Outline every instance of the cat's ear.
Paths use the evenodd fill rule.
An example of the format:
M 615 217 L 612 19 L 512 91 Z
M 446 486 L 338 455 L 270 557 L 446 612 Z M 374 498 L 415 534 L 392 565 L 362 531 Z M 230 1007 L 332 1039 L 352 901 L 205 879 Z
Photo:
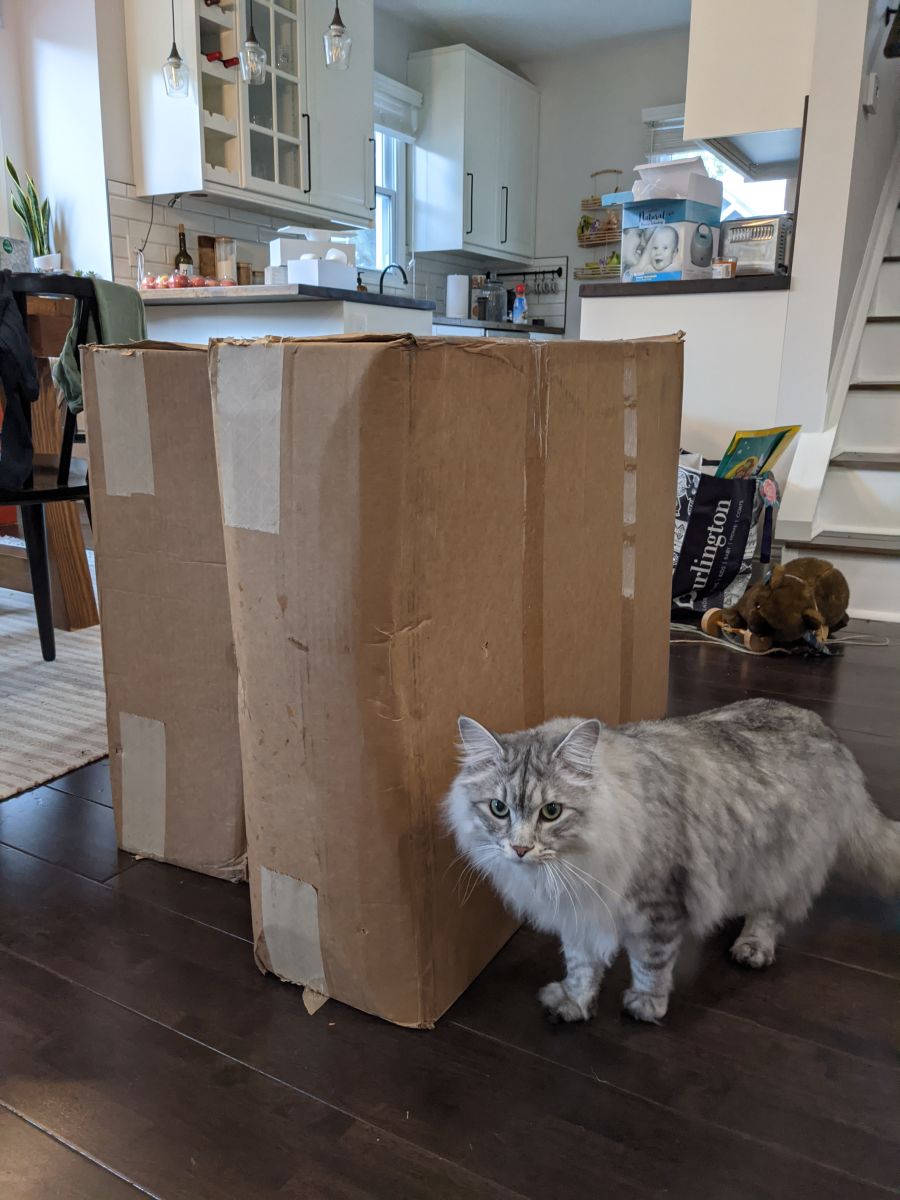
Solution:
M 773 590 L 779 587 L 784 579 L 785 569 L 783 565 L 777 564 L 772 569 L 769 583 L 769 587 Z
M 581 722 L 573 728 L 554 751 L 553 759 L 561 765 L 582 776 L 591 776 L 593 768 L 593 758 L 601 732 L 601 723 L 596 718 Z
M 502 748 L 496 738 L 484 727 L 474 719 L 461 715 L 458 719 L 461 758 L 467 767 L 502 760 Z

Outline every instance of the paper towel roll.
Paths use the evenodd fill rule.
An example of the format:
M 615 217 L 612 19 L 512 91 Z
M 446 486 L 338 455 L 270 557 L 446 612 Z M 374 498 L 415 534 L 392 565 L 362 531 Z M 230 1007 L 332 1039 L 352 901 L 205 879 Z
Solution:
M 447 289 L 446 316 L 454 318 L 465 318 L 469 316 L 469 276 L 461 274 L 452 274 L 447 277 Z

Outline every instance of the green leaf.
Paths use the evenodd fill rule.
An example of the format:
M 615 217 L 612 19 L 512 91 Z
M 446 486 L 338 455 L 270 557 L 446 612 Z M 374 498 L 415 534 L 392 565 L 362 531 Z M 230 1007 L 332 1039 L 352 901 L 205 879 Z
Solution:
M 21 188 L 19 178 L 16 169 L 8 156 L 6 158 L 6 168 L 8 173 L 17 187 Z

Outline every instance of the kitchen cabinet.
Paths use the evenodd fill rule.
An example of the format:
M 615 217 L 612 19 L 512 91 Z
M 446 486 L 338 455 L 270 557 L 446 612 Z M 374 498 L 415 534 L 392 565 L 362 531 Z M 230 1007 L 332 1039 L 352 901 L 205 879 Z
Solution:
M 532 84 L 465 46 L 455 46 L 410 55 L 409 82 L 425 96 L 414 152 L 414 246 L 417 251 L 466 252 L 519 262 L 533 257 L 536 198 L 539 94 Z
M 139 195 L 150 196 L 202 190 L 235 205 L 278 212 L 314 225 L 336 218 L 349 225 L 371 226 L 375 194 L 373 112 L 374 62 L 373 10 L 369 0 L 346 0 L 341 9 L 354 44 L 347 70 L 326 70 L 322 37 L 333 13 L 333 0 L 252 0 L 252 26 L 267 55 L 266 83 L 249 87 L 241 80 L 239 68 L 223 62 L 237 57 L 247 31 L 247 8 L 243 0 L 224 0 L 209 6 L 202 0 L 176 0 L 176 41 L 190 72 L 189 97 L 177 100 L 166 95 L 160 68 L 160 46 L 171 42 L 171 11 L 167 5 L 139 0 L 125 0 L 126 32 L 135 184 Z

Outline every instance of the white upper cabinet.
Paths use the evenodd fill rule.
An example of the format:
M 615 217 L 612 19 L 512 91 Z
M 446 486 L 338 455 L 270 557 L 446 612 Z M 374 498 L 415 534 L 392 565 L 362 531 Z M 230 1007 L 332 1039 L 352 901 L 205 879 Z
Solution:
M 370 220 L 375 208 L 375 173 L 373 115 L 374 89 L 373 0 L 341 0 L 341 15 L 352 40 L 350 60 L 347 70 L 327 69 L 325 63 L 322 35 L 330 24 L 335 0 L 305 0 L 307 34 L 306 39 L 307 133 L 309 141 L 306 186 L 309 202 L 317 207 Z
M 518 262 L 533 257 L 536 195 L 539 94 L 531 84 L 467 47 L 455 46 L 409 56 L 409 83 L 425 95 L 421 121 L 414 152 L 414 248 L 418 251 L 469 252 Z
M 249 86 L 241 80 L 239 66 L 224 64 L 237 57 L 247 32 L 247 0 L 224 0 L 209 6 L 202 0 L 176 0 L 176 40 L 191 73 L 188 98 L 167 97 L 160 68 L 171 40 L 171 8 L 154 0 L 125 0 L 127 47 L 135 184 L 140 196 L 203 190 L 235 203 L 282 212 L 313 224 L 335 217 L 357 225 L 371 225 L 374 188 L 373 137 L 374 40 L 372 0 L 346 0 L 341 11 L 353 43 L 348 69 L 326 69 L 323 41 L 334 8 L 333 0 L 252 0 L 252 26 L 268 57 L 264 84 Z

